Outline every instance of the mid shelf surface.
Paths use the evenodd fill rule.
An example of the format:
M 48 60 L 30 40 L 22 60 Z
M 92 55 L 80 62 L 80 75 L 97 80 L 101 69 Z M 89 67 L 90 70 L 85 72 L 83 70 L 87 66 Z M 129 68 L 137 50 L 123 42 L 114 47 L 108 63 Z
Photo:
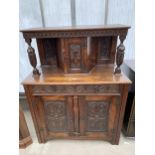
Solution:
M 40 84 L 54 85 L 61 84 L 68 84 L 66 85 L 73 84 L 130 84 L 131 82 L 123 73 L 118 75 L 116 75 L 112 72 L 114 72 L 114 66 L 109 64 L 105 65 L 98 65 L 93 68 L 89 73 L 85 73 L 81 74 L 82 73 L 70 74 L 64 74 L 62 70 L 55 67 L 49 66 L 44 66 L 38 67 L 38 68 L 41 73 L 42 74 L 38 77 L 39 76 L 33 76 L 33 73 L 30 74 L 23 82 L 23 84 L 31 84 L 35 85 Z

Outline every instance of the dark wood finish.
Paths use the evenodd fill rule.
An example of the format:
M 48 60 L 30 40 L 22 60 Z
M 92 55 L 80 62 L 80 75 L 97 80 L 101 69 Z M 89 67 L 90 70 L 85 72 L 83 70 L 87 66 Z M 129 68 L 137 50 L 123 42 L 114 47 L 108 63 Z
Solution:
M 112 142 L 114 135 L 113 133 L 115 128 L 115 123 L 113 123 L 117 121 L 118 110 L 119 111 L 118 107 L 119 101 L 118 103 L 119 96 L 115 97 L 116 96 L 98 96 L 92 95 L 94 96 L 90 96 L 80 97 L 80 128 L 83 136 L 90 137 L 98 138 L 98 137 L 100 134 L 100 138 L 105 139 Z
M 26 121 L 24 115 L 23 111 L 21 106 L 19 104 L 19 147 L 20 149 L 25 148 L 31 144 L 32 144 L 32 140 L 28 129 Z
M 41 65 L 50 65 L 57 66 L 58 58 L 58 47 L 57 43 L 58 45 L 58 40 L 54 38 L 54 39 L 49 38 L 47 39 L 37 39 L 37 43 L 39 52 L 40 62 L 41 60 Z
M 116 62 L 117 66 L 115 70 L 115 74 L 120 74 L 121 72 L 121 71 L 120 67 L 123 62 L 124 57 L 124 53 L 125 47 L 123 44 L 123 43 L 125 39 L 127 34 L 124 34 L 119 36 L 120 42 L 120 44 L 117 48 L 116 58 Z
M 99 46 L 97 47 L 98 53 L 97 51 L 98 55 L 98 60 L 97 58 L 98 64 L 107 64 L 109 63 L 114 64 L 115 60 L 115 54 L 117 41 L 117 37 L 113 36 L 115 37 L 110 37 L 111 36 L 107 37 L 103 37 L 93 38 L 99 40 L 95 42 L 97 43 L 92 44 L 95 45 Z
M 66 73 L 88 73 L 97 63 L 102 64 L 108 63 L 113 64 L 115 63 L 115 56 L 116 50 L 117 38 L 118 36 L 120 40 L 120 44 L 117 48 L 116 61 L 117 66 L 115 69 L 115 73 L 121 73 L 120 67 L 123 61 L 125 48 L 123 44 L 127 34 L 128 30 L 131 27 L 120 25 L 109 25 L 105 26 L 97 26 L 87 27 L 87 28 L 83 26 L 79 27 L 71 27 L 53 28 L 49 28 L 21 30 L 25 39 L 29 46 L 28 50 L 30 62 L 34 69 L 34 74 L 39 75 L 39 71 L 35 68 L 37 64 L 34 50 L 31 46 L 31 39 L 36 37 L 40 58 L 42 65 L 54 65 L 62 69 Z
M 27 51 L 28 53 L 30 63 L 33 68 L 33 74 L 36 75 L 40 75 L 39 71 L 36 67 L 37 65 L 37 61 L 34 48 L 31 46 L 31 39 L 25 39 L 26 43 L 27 41 L 28 47 Z
M 76 37 L 97 36 L 116 36 L 126 34 L 128 29 L 130 28 L 129 26 L 119 25 L 101 25 L 97 26 L 83 26 L 65 27 L 59 27 L 39 28 L 35 28 L 23 30 L 20 31 L 23 32 L 24 38 L 65 38 Z
M 77 85 L 86 84 L 90 85 L 99 84 L 123 84 L 127 82 L 128 80 L 128 78 L 124 75 L 123 74 L 117 75 L 113 74 L 113 70 L 114 66 L 112 65 L 106 64 L 108 65 L 97 65 L 92 69 L 90 73 L 86 74 L 64 74 L 62 70 L 56 68 L 51 66 L 43 66 L 38 69 L 43 73 L 38 77 L 34 77 L 32 76 L 33 74 L 28 75 L 28 76 L 22 83 L 25 85 Z
M 128 91 L 127 103 L 125 111 L 124 121 L 123 122 L 123 126 L 122 130 L 125 136 L 130 137 L 135 137 L 135 66 L 134 68 L 135 61 L 133 60 L 126 60 L 122 66 L 122 69 L 126 74 L 132 82 L 132 86 L 131 84 Z
M 116 46 L 117 44 L 117 37 L 120 36 L 121 43 L 118 47 L 116 60 L 117 64 L 117 70 L 120 70 L 120 66 L 123 60 L 119 55 L 124 52 L 121 48 L 124 40 L 121 36 L 126 36 L 129 27 L 120 25 L 118 26 L 109 26 L 83 27 L 73 27 L 36 29 L 22 30 L 25 39 L 32 38 L 36 38 L 38 46 L 41 63 L 41 67 L 38 68 L 41 73 L 41 76 L 33 76 L 32 72 L 23 82 L 25 90 L 29 103 L 30 110 L 32 115 L 39 142 L 43 143 L 51 139 L 59 138 L 66 139 L 99 139 L 108 141 L 114 144 L 118 144 L 119 140 L 122 123 L 126 101 L 128 84 L 130 84 L 130 80 L 123 74 L 114 74 Z
M 104 65 L 106 66 L 97 66 L 91 74 L 84 75 L 86 80 L 81 81 L 82 77 L 76 74 L 71 74 L 66 78 L 58 79 L 58 77 L 61 77 L 61 73 L 56 73 L 50 69 L 51 72 L 46 72 L 47 67 L 42 67 L 42 74 L 39 79 L 32 78 L 32 74 L 23 82 L 27 96 L 30 101 L 29 102 L 30 108 L 35 125 L 38 137 L 40 140 L 40 142 L 45 142 L 50 139 L 60 138 L 79 139 L 99 139 L 106 140 L 114 144 L 118 144 L 123 116 L 125 105 L 126 95 L 127 97 L 126 89 L 131 82 L 123 75 L 117 75 L 113 74 L 113 66 Z M 47 109 L 57 109 L 62 115 L 63 123 L 60 123 L 61 118 L 57 118 L 58 122 L 54 124 L 61 124 L 62 128 L 57 128 L 57 132 L 55 132 L 56 128 L 52 127 L 49 122 L 56 122 L 50 120 L 46 117 L 50 112 L 52 116 L 53 110 L 49 111 L 51 112 L 46 111 L 45 104 L 52 104 L 51 107 Z M 90 110 L 92 105 L 92 111 L 96 109 L 97 117 L 94 113 L 90 119 L 99 119 L 98 116 L 101 112 L 101 120 L 105 120 L 105 122 L 103 121 L 100 128 L 98 127 L 92 131 L 93 129 L 88 121 L 90 113 L 86 112 L 89 108 Z M 55 80 L 48 81 L 50 77 L 54 78 L 55 75 Z M 100 113 L 98 110 L 100 106 L 103 108 Z M 97 81 L 94 81 L 95 77 L 99 77 Z M 57 119 L 54 115 L 52 120 Z M 64 109 L 66 114 L 64 117 Z M 61 129 L 65 129 L 65 131 L 61 131 Z M 72 81 L 75 77 L 77 79 Z M 50 132 L 48 125 L 50 125 Z M 55 107 L 52 105 L 58 105 Z M 108 110 L 108 116 L 106 115 Z M 71 126 L 67 126 L 68 123 Z M 87 82 L 89 79 L 89 83 Z M 59 108 L 57 106 L 61 106 Z

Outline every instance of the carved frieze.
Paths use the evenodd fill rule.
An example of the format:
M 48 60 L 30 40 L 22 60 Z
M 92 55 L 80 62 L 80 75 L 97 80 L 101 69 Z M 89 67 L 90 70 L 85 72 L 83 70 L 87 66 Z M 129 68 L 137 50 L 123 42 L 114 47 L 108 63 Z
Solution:
M 127 29 L 123 29 L 119 30 L 115 29 L 111 30 L 113 29 L 109 29 L 105 30 L 94 30 L 88 31 L 90 30 L 78 31 L 46 31 L 38 32 L 40 31 L 32 32 L 24 32 L 23 34 L 25 39 L 26 38 L 61 38 L 66 37 L 64 38 L 74 37 L 78 37 L 95 36 L 115 36 L 122 35 L 127 33 Z
M 33 90 L 32 90 L 34 94 L 40 93 L 42 94 L 47 93 L 45 94 L 52 93 L 80 93 L 119 93 L 120 91 L 120 90 L 118 85 L 57 85 L 55 86 L 32 86 Z

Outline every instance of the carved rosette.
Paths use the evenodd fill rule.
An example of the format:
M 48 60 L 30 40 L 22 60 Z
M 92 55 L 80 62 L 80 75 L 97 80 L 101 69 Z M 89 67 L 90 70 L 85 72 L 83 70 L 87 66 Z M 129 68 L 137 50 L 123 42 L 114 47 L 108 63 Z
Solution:
M 120 74 L 121 73 L 121 69 L 120 66 L 121 66 L 123 62 L 124 56 L 125 47 L 123 43 L 126 37 L 126 34 L 122 35 L 119 36 L 120 42 L 119 46 L 117 48 L 116 59 L 116 63 L 117 67 L 115 68 L 115 72 L 113 73 L 117 74 Z
M 28 51 L 29 61 L 30 63 L 33 68 L 33 74 L 36 75 L 40 75 L 39 71 L 36 67 L 37 65 L 37 61 L 35 51 L 33 47 L 31 45 L 31 39 L 25 39 L 26 43 L 27 41 L 28 46 L 27 53 Z

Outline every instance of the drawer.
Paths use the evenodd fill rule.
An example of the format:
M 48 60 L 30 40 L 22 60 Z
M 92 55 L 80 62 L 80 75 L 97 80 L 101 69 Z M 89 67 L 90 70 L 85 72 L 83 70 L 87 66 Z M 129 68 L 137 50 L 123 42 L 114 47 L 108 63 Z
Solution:
M 82 95 L 87 94 L 94 94 L 98 93 L 96 94 L 109 93 L 120 93 L 120 86 L 118 85 L 111 85 L 108 84 L 104 85 L 45 85 L 47 86 L 43 85 L 38 85 L 32 86 L 32 91 L 33 95 L 38 95 L 42 94 L 40 95 L 47 94 L 59 94 L 57 93 L 62 94 L 60 93 L 65 94 L 78 94 Z

